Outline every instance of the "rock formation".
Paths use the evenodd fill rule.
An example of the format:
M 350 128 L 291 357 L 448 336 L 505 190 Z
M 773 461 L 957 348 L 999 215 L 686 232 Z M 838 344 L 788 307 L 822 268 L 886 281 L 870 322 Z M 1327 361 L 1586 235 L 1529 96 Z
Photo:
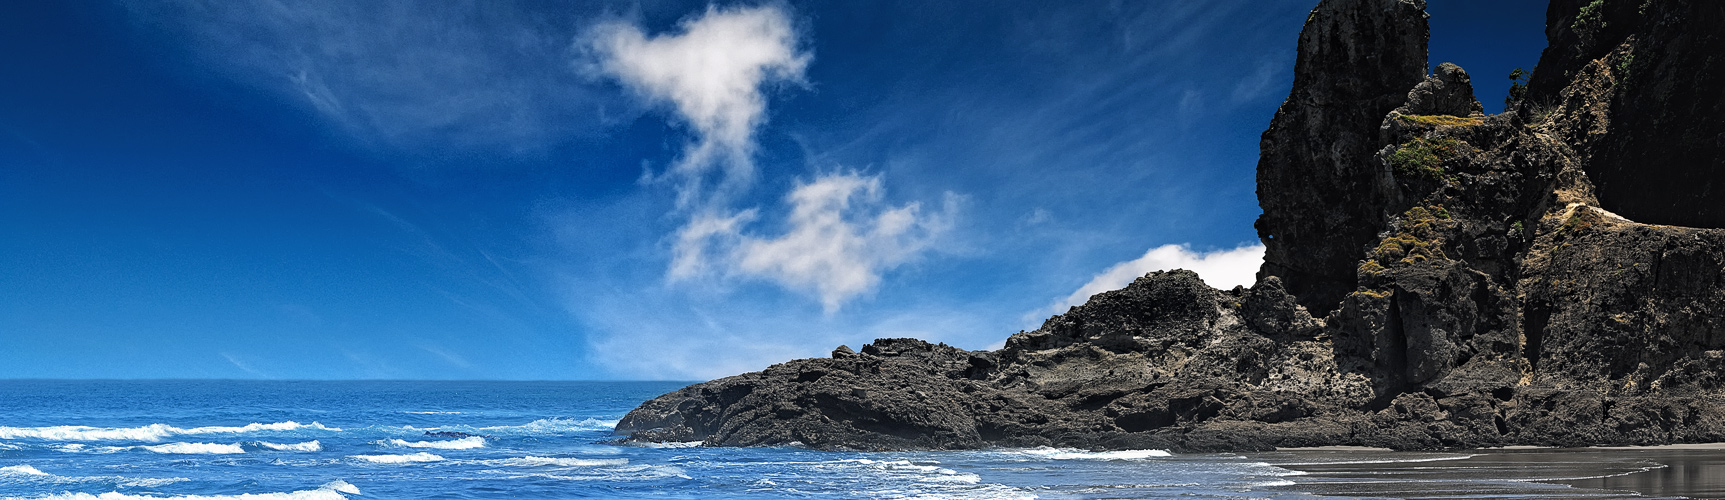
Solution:
M 1547 12 L 1549 43 L 1524 97 L 1506 114 L 1483 116 L 1465 70 L 1445 63 L 1426 76 L 1424 4 L 1419 0 L 1325 0 L 1311 13 L 1300 38 L 1294 88 L 1263 136 L 1257 191 L 1264 214 L 1256 225 L 1269 253 L 1254 287 L 1217 291 L 1186 270 L 1151 274 L 1014 336 L 999 351 L 973 352 L 911 339 L 881 339 L 856 352 L 842 346 L 829 358 L 791 361 L 757 372 L 697 384 L 647 402 L 620 421 L 616 431 L 634 441 L 694 441 L 725 446 L 800 444 L 819 449 L 949 449 L 1000 446 L 1054 446 L 1222 451 L 1310 445 L 1357 445 L 1423 449 L 1516 445 L 1646 444 L 1725 440 L 1725 229 L 1725 191 L 1725 30 L 1725 4 L 1706 0 L 1555 0 Z

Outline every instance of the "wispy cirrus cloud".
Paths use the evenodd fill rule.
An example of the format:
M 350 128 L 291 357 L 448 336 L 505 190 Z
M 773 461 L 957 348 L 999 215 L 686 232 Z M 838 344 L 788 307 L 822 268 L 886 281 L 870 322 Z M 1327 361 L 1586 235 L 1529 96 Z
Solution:
M 813 57 L 802 44 L 785 9 L 771 5 L 746 8 L 709 7 L 701 15 L 684 20 L 675 33 L 648 35 L 632 23 L 610 22 L 594 27 L 585 41 L 596 69 L 646 100 L 669 108 L 676 120 L 688 126 L 694 137 L 668 171 L 650 177 L 653 183 L 670 183 L 675 191 L 677 212 L 687 220 L 672 236 L 672 257 L 666 275 L 673 282 L 705 277 L 761 279 L 817 297 L 829 313 L 850 299 L 874 289 L 883 272 L 908 261 L 925 250 L 946 227 L 951 210 L 929 213 L 916 202 L 895 206 L 885 201 L 882 178 L 849 172 L 828 172 L 800 184 L 784 197 L 790 211 L 782 217 L 781 233 L 764 235 L 754 227 L 762 216 L 759 208 L 736 208 L 736 200 L 755 185 L 756 133 L 767 117 L 767 89 L 774 85 L 803 85 L 805 71 Z M 954 205 L 950 195 L 943 208 Z
M 574 26 L 556 23 L 506 3 L 475 1 L 280 2 L 269 0 L 186 0 L 166 2 L 124 0 L 123 5 L 143 33 L 167 39 L 183 50 L 199 71 L 282 97 L 282 102 L 299 105 L 341 134 L 369 147 L 381 147 L 399 153 L 433 148 L 443 152 L 524 154 L 539 151 L 579 133 L 597 130 L 608 98 L 590 88 L 567 63 Z

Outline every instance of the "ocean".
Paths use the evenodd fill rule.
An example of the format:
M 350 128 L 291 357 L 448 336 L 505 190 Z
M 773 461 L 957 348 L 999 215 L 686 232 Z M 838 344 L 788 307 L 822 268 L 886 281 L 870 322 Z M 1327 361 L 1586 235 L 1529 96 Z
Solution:
M 1099 452 L 1049 448 L 893 453 L 820 452 L 797 448 L 702 448 L 689 443 L 657 447 L 604 445 L 616 420 L 644 400 L 686 384 L 658 382 L 199 381 L 52 381 L 0 380 L 0 499 L 240 499 L 743 498 L 1064 499 L 1139 498 L 1624 498 L 1724 497 L 1725 452 L 1710 448 L 1511 450 L 1424 453 L 1339 449 L 1230 454 L 1172 454 L 1157 450 Z

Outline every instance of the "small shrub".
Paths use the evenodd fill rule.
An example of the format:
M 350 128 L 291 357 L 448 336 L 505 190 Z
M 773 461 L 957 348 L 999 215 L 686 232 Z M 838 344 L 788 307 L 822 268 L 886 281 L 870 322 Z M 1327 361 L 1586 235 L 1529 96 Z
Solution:
M 1431 140 L 1423 138 L 1416 138 L 1404 144 L 1391 154 L 1389 158 L 1390 165 L 1398 178 L 1415 179 L 1421 178 L 1434 180 L 1441 179 L 1445 173 L 1442 167 L 1444 161 L 1455 156 L 1460 142 L 1454 139 L 1446 138 Z
M 1581 8 L 1575 20 L 1572 22 L 1571 29 L 1578 32 L 1590 32 L 1605 28 L 1606 24 L 1603 18 L 1603 13 L 1605 0 L 1593 0 Z
M 1518 67 L 1513 70 L 1509 76 L 1512 84 L 1505 99 L 1505 109 L 1511 108 L 1525 96 L 1527 91 L 1527 82 L 1531 76 L 1531 72 Z

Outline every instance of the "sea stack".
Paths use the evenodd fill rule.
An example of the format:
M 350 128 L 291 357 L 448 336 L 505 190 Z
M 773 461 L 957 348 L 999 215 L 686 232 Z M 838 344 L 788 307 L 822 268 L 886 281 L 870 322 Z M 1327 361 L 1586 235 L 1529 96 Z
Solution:
M 697 384 L 646 402 L 619 422 L 616 431 L 629 441 L 699 441 L 708 446 L 802 445 L 819 449 L 892 450 L 1035 446 L 1228 452 L 1323 444 L 1429 449 L 1522 445 L 1564 446 L 1654 444 L 1725 440 L 1725 228 L 1725 128 L 1725 3 L 1708 0 L 1554 0 L 1547 11 L 1546 48 L 1523 96 L 1501 115 L 1482 115 L 1465 69 L 1442 63 L 1428 74 L 1426 16 L 1422 0 L 1324 0 L 1308 16 L 1299 40 L 1294 86 L 1263 135 L 1256 190 L 1264 213 L 1256 226 L 1268 254 L 1254 287 L 1218 291 L 1187 270 L 1153 273 L 1010 337 L 999 351 L 968 351 L 911 339 L 880 339 L 856 351 L 841 347 L 829 358 L 790 361 L 755 372 Z

